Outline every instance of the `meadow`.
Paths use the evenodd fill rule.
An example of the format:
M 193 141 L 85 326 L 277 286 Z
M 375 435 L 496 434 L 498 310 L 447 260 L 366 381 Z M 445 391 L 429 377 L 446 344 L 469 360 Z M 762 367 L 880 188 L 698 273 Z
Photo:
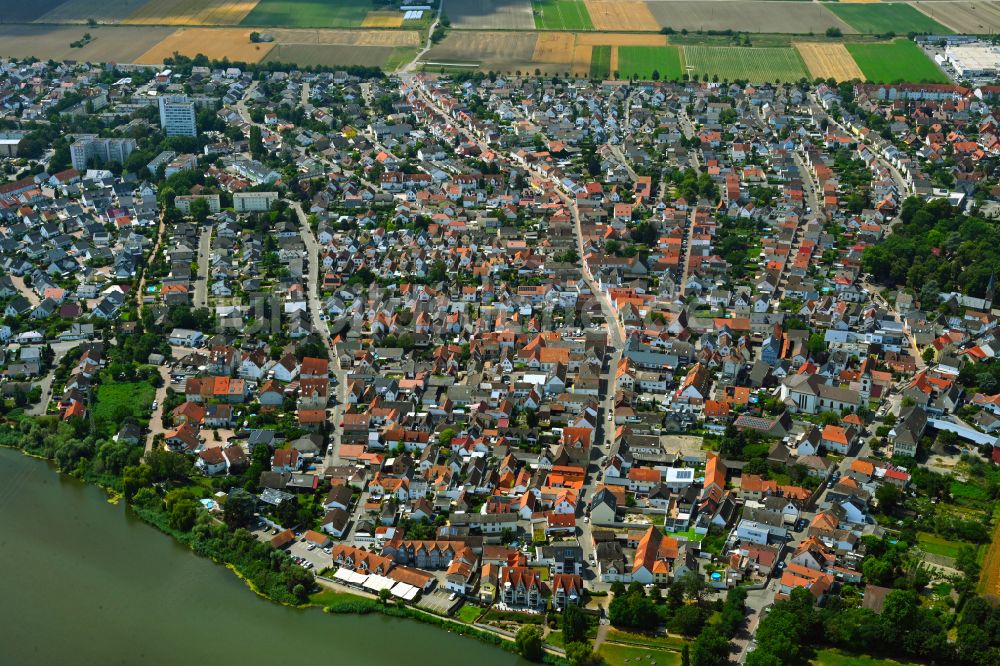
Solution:
M 891 43 L 873 44 L 846 44 L 847 50 L 853 57 L 867 80 L 874 82 L 891 83 L 900 81 L 915 82 L 949 83 L 948 79 L 943 73 L 913 41 L 899 39 Z
M 825 7 L 861 33 L 870 34 L 881 34 L 892 33 L 903 35 L 910 33 L 952 34 L 951 30 L 909 5 L 904 3 L 824 3 Z
M 366 2 L 359 2 L 355 0 L 261 0 L 251 12 L 242 20 L 241 25 L 266 27 L 275 26 L 300 27 L 360 27 L 371 9 L 371 5 Z
M 618 51 L 618 69 L 620 78 L 630 78 L 634 76 L 643 79 L 651 79 L 655 69 L 661 80 L 679 80 L 684 72 L 680 48 L 673 46 L 619 46 Z
M 603 80 L 609 77 L 611 73 L 611 68 L 610 70 L 612 46 L 593 46 L 592 51 L 590 69 L 590 77 L 593 79 Z
M 701 79 L 705 73 L 711 78 L 717 76 L 719 80 L 747 80 L 752 82 L 797 81 L 804 77 L 808 78 L 809 74 L 799 53 L 793 48 L 753 48 L 731 47 L 685 46 L 684 57 L 692 77 L 696 75 Z
M 592 30 L 594 27 L 585 3 L 581 0 L 534 0 L 532 6 L 536 28 L 543 30 Z

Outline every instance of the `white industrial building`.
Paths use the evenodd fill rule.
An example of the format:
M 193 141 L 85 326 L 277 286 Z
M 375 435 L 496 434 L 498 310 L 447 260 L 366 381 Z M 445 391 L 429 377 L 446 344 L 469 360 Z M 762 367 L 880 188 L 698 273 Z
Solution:
M 1000 70 L 1000 50 L 996 46 L 985 44 L 950 46 L 946 48 L 946 58 L 960 77 L 988 77 L 995 76 Z

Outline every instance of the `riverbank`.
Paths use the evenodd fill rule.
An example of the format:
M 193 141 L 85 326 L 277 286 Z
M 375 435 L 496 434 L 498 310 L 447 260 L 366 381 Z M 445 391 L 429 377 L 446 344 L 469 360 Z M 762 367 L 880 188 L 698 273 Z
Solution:
M 311 583 L 312 575 L 284 558 L 281 566 L 276 571 L 272 564 L 273 549 L 243 530 L 231 530 L 222 523 L 203 514 L 191 530 L 183 531 L 171 526 L 169 513 L 162 508 L 162 501 L 158 505 L 127 503 L 124 511 L 146 525 L 154 528 L 197 555 L 227 568 L 258 597 L 276 605 L 302 610 L 316 606 L 308 598 L 308 589 L 304 587 L 307 576 Z M 350 591 L 344 593 L 354 597 L 321 607 L 325 614 L 360 616 L 378 614 L 391 618 L 412 620 L 493 646 L 516 655 L 516 650 L 511 637 L 480 629 L 458 621 L 434 615 L 407 605 L 385 604 Z M 0 435 L 0 446 L 52 466 L 48 469 L 101 489 L 107 498 L 118 500 L 121 496 L 122 483 L 105 485 L 97 482 L 86 474 L 68 473 L 57 465 L 59 461 L 10 442 L 10 435 L 16 431 L 7 426 Z M 568 663 L 557 654 L 546 653 L 544 662 L 557 666 Z M 297 570 L 302 573 L 289 581 L 286 575 Z M 296 589 L 303 585 L 305 597 Z

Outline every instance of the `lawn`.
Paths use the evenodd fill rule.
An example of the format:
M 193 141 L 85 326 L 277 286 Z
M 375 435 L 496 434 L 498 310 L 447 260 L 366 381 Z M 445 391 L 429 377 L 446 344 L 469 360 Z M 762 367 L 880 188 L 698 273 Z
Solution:
M 683 69 L 680 48 L 673 46 L 619 46 L 618 50 L 619 54 L 619 77 L 624 78 L 630 78 L 634 76 L 643 79 L 681 80 Z
M 359 27 L 366 16 L 372 8 L 371 3 L 355 0 L 261 0 L 242 22 L 243 26 L 277 26 L 317 28 L 324 27 Z
M 610 75 L 611 51 L 612 46 L 593 46 L 592 50 L 590 70 L 590 79 L 601 80 L 607 79 Z
M 456 614 L 456 618 L 466 623 L 470 624 L 474 623 L 483 612 L 483 609 L 477 606 L 470 604 L 468 604 L 461 607 Z
M 949 540 L 934 534 L 926 532 L 918 532 L 917 538 L 919 547 L 924 551 L 928 553 L 954 558 L 956 558 L 963 547 L 970 546 L 977 549 L 977 546 L 968 542 Z
M 321 591 L 314 593 L 309 596 L 309 600 L 311 604 L 325 607 L 337 602 L 344 602 L 355 601 L 359 599 L 364 599 L 361 596 L 343 592 L 339 592 L 329 589 L 322 589 Z
M 684 57 L 688 68 L 692 75 L 701 78 L 705 73 L 710 77 L 717 76 L 719 80 L 747 80 L 751 82 L 793 82 L 810 76 L 798 51 L 793 48 L 782 48 L 685 46 Z
M 851 654 L 835 649 L 820 649 L 812 663 L 816 666 L 917 666 L 915 662 L 903 662 L 890 659 L 883 659 L 875 658 L 864 655 L 857 655 Z
M 585 4 L 582 0 L 533 0 L 532 7 L 536 29 L 546 30 L 593 30 L 593 24 Z
M 112 380 L 105 374 L 97 389 L 93 413 L 97 427 L 105 433 L 114 434 L 125 420 L 132 419 L 141 423 L 148 422 L 150 410 L 155 394 L 155 388 L 145 381 L 124 382 Z
M 952 31 L 908 4 L 902 3 L 826 3 L 824 6 L 861 33 L 870 34 L 882 34 L 891 33 L 902 35 L 910 33 L 952 34 Z
M 598 651 L 609 666 L 621 666 L 625 664 L 637 664 L 663 666 L 674 666 L 681 663 L 681 655 L 677 652 L 651 650 L 645 648 L 617 645 L 605 642 L 600 647 Z
M 652 649 L 681 650 L 687 641 L 679 636 L 669 635 L 657 636 L 640 633 L 636 633 L 615 629 L 611 629 L 607 635 L 606 640 L 646 647 Z
M 948 78 L 941 71 L 914 42 L 901 39 L 887 44 L 870 44 L 848 43 L 846 46 L 868 81 L 890 83 L 901 81 L 915 83 L 920 82 L 949 83 Z

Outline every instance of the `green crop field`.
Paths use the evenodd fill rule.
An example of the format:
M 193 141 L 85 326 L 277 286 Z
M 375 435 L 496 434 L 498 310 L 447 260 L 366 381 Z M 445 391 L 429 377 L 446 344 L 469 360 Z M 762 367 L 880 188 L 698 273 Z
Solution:
M 371 3 L 355 0 L 261 0 L 240 24 L 247 26 L 279 26 L 311 28 L 336 27 L 359 27 L 366 16 L 372 8 Z
M 904 35 L 910 32 L 940 34 L 952 34 L 952 31 L 908 4 L 900 3 L 825 3 L 824 6 L 861 33 L 870 34 L 884 34 L 892 32 L 898 35 Z
M 654 78 L 654 71 L 658 73 L 660 80 L 680 80 L 684 71 L 682 62 L 680 48 L 673 46 L 619 46 L 619 77 L 624 78 L 636 77 L 648 80 Z
M 900 39 L 888 44 L 846 44 L 847 49 L 868 80 L 874 82 L 891 83 L 900 81 L 916 83 L 921 82 L 948 83 L 948 79 L 943 73 L 914 42 Z
M 532 7 L 536 28 L 546 30 L 593 30 L 593 25 L 586 6 L 582 0 L 533 0 Z
M 593 46 L 591 53 L 590 78 L 597 80 L 607 79 L 610 75 L 611 51 L 611 46 Z
M 751 82 L 796 81 L 810 76 L 801 57 L 795 48 L 786 48 L 684 46 L 684 57 L 692 77 L 697 76 L 701 79 L 705 73 L 711 78 L 717 75 L 719 80 L 747 80 Z

